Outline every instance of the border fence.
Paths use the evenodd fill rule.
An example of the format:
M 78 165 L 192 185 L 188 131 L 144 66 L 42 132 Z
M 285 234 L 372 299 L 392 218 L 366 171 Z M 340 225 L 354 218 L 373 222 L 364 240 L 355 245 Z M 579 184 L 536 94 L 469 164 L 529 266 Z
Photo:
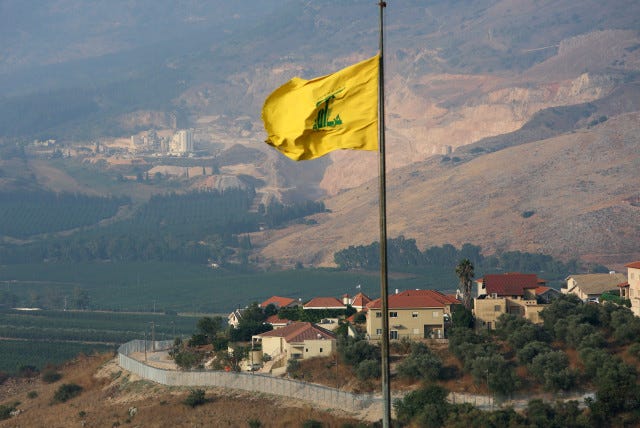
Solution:
M 373 412 L 382 412 L 382 397 L 371 394 L 356 394 L 332 388 L 300 381 L 256 373 L 232 372 L 203 370 L 181 371 L 163 369 L 150 366 L 129 356 L 135 352 L 144 352 L 146 343 L 146 351 L 150 351 L 151 341 L 133 340 L 120 346 L 118 350 L 118 362 L 121 367 L 145 379 L 169 386 L 218 387 L 257 392 L 287 397 L 323 405 L 330 408 L 353 412 L 369 409 Z M 154 346 L 156 351 L 169 349 L 174 341 L 155 341 Z

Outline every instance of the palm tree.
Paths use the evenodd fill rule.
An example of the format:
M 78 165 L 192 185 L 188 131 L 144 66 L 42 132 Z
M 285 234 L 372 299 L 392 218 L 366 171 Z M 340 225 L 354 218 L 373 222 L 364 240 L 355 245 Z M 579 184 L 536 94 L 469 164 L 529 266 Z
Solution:
M 472 287 L 474 275 L 474 268 L 473 264 L 470 260 L 465 258 L 460 261 L 456 268 L 455 272 L 459 279 L 459 289 L 463 297 L 463 305 L 467 310 L 471 311 L 472 299 L 471 295 L 472 291 Z

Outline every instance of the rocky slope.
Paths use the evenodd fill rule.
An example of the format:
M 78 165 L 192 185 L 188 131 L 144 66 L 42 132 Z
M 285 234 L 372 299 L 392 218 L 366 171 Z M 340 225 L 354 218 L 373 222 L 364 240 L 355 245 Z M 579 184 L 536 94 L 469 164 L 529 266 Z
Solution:
M 638 153 L 640 139 L 637 129 L 640 113 L 636 112 L 616 116 L 598 125 L 555 137 L 512 147 L 458 162 L 444 161 L 442 155 L 389 173 L 387 191 L 389 236 L 405 235 L 416 239 L 420 247 L 450 243 L 457 245 L 468 242 L 480 245 L 489 253 L 498 250 L 519 250 L 552 254 L 565 259 L 576 257 L 607 263 L 618 263 L 639 258 L 640 208 L 637 203 L 640 180 L 637 174 L 640 164 Z M 316 216 L 317 226 L 296 227 L 264 240 L 262 253 L 266 258 L 331 265 L 334 252 L 349 245 L 368 244 L 378 239 L 377 182 L 372 180 L 352 190 L 344 192 L 325 201 L 331 212 Z

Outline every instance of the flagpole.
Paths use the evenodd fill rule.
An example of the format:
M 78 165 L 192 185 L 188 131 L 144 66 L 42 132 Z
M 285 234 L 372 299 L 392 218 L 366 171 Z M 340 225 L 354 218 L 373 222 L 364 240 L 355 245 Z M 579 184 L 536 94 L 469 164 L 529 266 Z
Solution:
M 384 61 L 383 12 L 386 5 L 386 1 L 379 1 L 379 55 L 378 119 L 379 165 L 379 210 L 380 232 L 380 273 L 381 279 L 380 286 L 382 321 L 381 360 L 381 372 L 383 403 L 383 428 L 391 428 L 391 403 L 389 357 L 389 331 L 388 296 L 387 249 L 386 210 L 386 176 L 385 153 L 384 92 Z

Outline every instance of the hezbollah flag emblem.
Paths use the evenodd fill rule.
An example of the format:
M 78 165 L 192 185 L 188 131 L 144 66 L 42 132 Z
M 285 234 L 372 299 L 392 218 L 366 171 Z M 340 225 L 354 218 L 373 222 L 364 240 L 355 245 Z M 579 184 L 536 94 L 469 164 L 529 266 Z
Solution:
M 378 94 L 379 54 L 369 59 L 357 63 L 332 74 L 310 80 L 294 78 L 277 89 L 267 97 L 262 110 L 262 119 L 268 136 L 266 142 L 274 147 L 293 160 L 305 160 L 318 158 L 334 150 L 342 149 L 365 150 L 375 151 L 378 147 L 377 127 L 378 119 Z

